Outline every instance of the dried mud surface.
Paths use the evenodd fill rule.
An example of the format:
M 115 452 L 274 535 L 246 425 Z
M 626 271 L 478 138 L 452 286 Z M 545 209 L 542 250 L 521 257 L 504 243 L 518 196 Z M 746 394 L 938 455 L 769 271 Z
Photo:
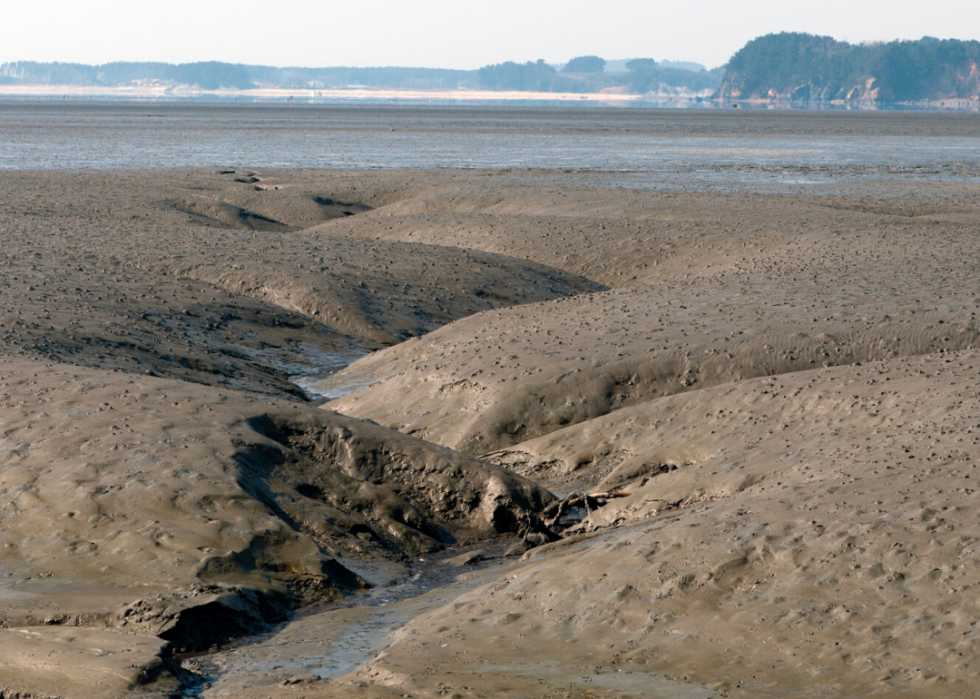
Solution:
M 968 177 L 946 185 L 899 178 L 801 186 L 799 191 L 727 193 L 633 187 L 618 173 L 541 171 L 210 171 L 5 172 L 0 208 L 0 576 L 0 693 L 34 697 L 757 697 L 975 697 L 978 684 L 976 463 L 980 457 L 980 275 L 977 264 L 980 191 Z M 549 544 L 523 534 L 568 492 L 617 494 L 601 507 L 576 512 Z

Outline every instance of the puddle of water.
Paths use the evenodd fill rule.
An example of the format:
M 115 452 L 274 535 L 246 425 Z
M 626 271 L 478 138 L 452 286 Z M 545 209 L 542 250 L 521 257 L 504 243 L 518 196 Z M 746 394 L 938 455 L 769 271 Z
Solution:
M 286 374 L 290 382 L 300 387 L 309 396 L 315 399 L 332 399 L 341 395 L 326 394 L 318 388 L 319 384 L 364 356 L 370 354 L 369 350 L 352 346 L 337 350 L 329 351 L 315 345 L 303 342 L 294 342 L 277 347 L 263 346 L 255 347 L 240 345 L 236 348 L 252 360 L 266 366 L 272 367 Z
M 394 376 L 394 372 L 380 376 L 372 373 L 347 372 L 342 376 L 332 376 L 333 372 L 326 376 L 317 378 L 304 378 L 294 382 L 309 393 L 330 400 L 335 400 L 356 392 L 363 390 Z
M 313 676 L 323 679 L 331 679 L 345 675 L 375 658 L 387 644 L 389 635 L 418 615 L 442 602 L 444 598 L 440 593 L 438 602 L 433 601 L 426 605 L 413 600 L 382 607 L 364 607 L 334 610 L 298 619 L 287 625 L 270 638 L 245 647 L 219 653 L 198 663 L 212 679 L 198 696 L 213 697 L 242 688 L 276 684 L 297 676 Z
M 317 388 L 320 383 L 371 352 L 353 349 L 342 353 L 328 353 L 307 345 L 305 349 L 304 359 L 308 360 L 309 364 L 296 364 L 289 367 L 290 381 L 300 387 L 309 395 L 315 398 L 322 398 L 331 399 L 338 396 L 332 396 L 324 394 Z
M 242 346 L 241 350 L 254 360 L 274 367 L 289 375 L 290 380 L 298 385 L 302 382 L 312 382 L 341 370 L 360 358 L 370 353 L 366 350 L 351 347 L 336 351 L 328 351 L 306 342 L 296 342 L 277 348 L 254 348 Z

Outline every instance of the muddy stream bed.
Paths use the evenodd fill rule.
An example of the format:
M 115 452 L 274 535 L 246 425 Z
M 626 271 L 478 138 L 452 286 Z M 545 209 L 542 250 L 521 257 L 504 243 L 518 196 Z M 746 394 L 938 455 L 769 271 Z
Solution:
M 383 561 L 358 563 L 345 560 L 345 564 L 374 585 L 371 589 L 336 602 L 302 610 L 288 621 L 273 627 L 263 634 L 236 641 L 214 651 L 180 657 L 181 666 L 191 675 L 185 682 L 183 698 L 212 697 L 246 688 L 334 679 L 347 674 L 376 657 L 388 643 L 388 636 L 418 616 L 502 575 L 516 565 L 516 559 L 504 557 L 504 553 L 516 540 L 509 538 L 449 549 L 404 563 Z
M 528 546 L 517 546 L 521 537 L 512 535 L 451 547 L 439 552 L 398 560 L 343 558 L 343 564 L 372 585 L 369 590 L 332 602 L 299 610 L 290 619 L 249 637 L 236 639 L 216 649 L 176 657 L 183 671 L 181 699 L 209 699 L 267 687 L 314 684 L 343 677 L 375 659 L 389 645 L 391 634 L 423 615 L 479 587 L 499 579 L 524 565 L 520 555 Z M 324 352 L 315 347 L 297 346 L 278 353 L 251 352 L 257 360 L 273 365 L 304 391 L 310 403 L 321 404 L 367 387 L 356 374 L 338 383 L 332 376 L 364 355 L 364 351 Z M 674 681 L 646 673 L 598 673 L 578 671 L 553 663 L 534 663 L 534 673 L 540 680 L 579 683 L 601 692 L 612 692 L 617 696 L 669 697 L 687 699 L 705 699 L 716 694 L 703 684 Z M 585 517 L 584 508 L 574 507 L 563 515 L 565 528 Z M 567 496 L 570 483 L 541 483 L 559 497 Z M 508 669 L 490 665 L 496 671 Z
M 388 636 L 416 617 L 506 573 L 516 563 L 517 557 L 506 557 L 504 553 L 518 541 L 510 536 L 459 546 L 401 561 L 344 559 L 344 565 L 370 583 L 371 589 L 332 602 L 300 610 L 290 619 L 256 635 L 235 640 L 207 652 L 177 656 L 184 672 L 182 698 L 216 697 L 240 689 L 339 678 L 375 658 L 388 645 Z M 364 352 L 325 353 L 309 347 L 295 348 L 293 361 L 286 361 L 279 355 L 259 357 L 285 373 L 316 405 L 359 389 L 357 385 L 335 387 L 328 395 L 315 390 L 314 385 L 360 358 Z

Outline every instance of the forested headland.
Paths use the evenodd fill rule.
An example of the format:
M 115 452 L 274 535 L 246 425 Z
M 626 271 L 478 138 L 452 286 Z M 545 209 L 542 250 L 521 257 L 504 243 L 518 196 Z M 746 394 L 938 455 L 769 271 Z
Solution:
M 851 44 L 828 37 L 799 33 L 782 33 L 764 36 L 750 42 L 733 56 L 727 65 L 717 97 L 724 100 L 753 99 L 811 103 L 830 102 L 912 103 L 924 101 L 959 100 L 975 100 L 980 93 L 980 42 L 926 38 L 920 40 L 865 44 Z

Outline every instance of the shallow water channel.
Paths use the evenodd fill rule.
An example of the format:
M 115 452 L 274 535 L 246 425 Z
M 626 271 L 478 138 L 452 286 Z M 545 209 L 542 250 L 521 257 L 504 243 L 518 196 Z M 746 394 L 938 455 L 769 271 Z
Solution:
M 462 595 L 502 577 L 527 564 L 517 556 L 505 554 L 518 540 L 512 535 L 491 540 L 455 546 L 439 552 L 401 561 L 342 559 L 343 564 L 372 585 L 370 589 L 321 606 L 301 610 L 294 617 L 257 635 L 235 641 L 217 650 L 177 658 L 186 672 L 181 695 L 184 699 L 208 699 L 279 685 L 308 685 L 343 677 L 375 659 L 389 645 L 391 634 L 425 613 L 450 603 Z M 530 659 L 527 666 L 511 668 L 480 664 L 471 670 L 534 677 L 539 681 L 586 686 L 604 696 L 652 697 L 678 699 L 708 699 L 717 693 L 703 684 L 674 682 L 661 675 L 639 672 L 606 672 L 570 671 L 562 662 L 546 659 Z M 322 402 L 363 388 L 357 375 L 335 377 L 335 373 L 361 357 L 364 352 L 325 353 L 310 347 L 296 347 L 294 363 L 275 355 L 274 362 L 313 399 Z
M 185 690 L 183 697 L 213 697 L 240 689 L 341 677 L 375 658 L 388 643 L 388 636 L 416 617 L 504 574 L 517 563 L 503 556 L 503 551 L 514 541 L 506 540 L 454 548 L 417 558 L 409 563 L 343 561 L 346 565 L 375 586 L 370 590 L 318 608 L 307 609 L 262 635 L 239 641 L 217 651 L 185 657 L 181 664 L 195 677 Z

